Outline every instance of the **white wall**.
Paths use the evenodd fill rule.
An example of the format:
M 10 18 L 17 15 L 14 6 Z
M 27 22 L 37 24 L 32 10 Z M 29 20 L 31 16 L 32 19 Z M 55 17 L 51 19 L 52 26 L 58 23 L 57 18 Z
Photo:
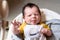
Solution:
M 58 13 L 60 13 L 60 0 L 13 0 L 15 1 L 10 0 L 8 1 L 9 3 L 10 10 L 8 20 L 12 20 L 13 19 L 22 11 L 22 7 L 27 3 L 31 2 L 36 4 L 41 8 L 47 8 L 54 11 Z

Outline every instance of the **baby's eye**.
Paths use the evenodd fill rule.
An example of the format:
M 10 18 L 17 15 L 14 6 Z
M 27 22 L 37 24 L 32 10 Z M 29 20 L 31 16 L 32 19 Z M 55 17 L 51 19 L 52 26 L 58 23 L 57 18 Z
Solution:
M 30 17 L 32 15 L 27 15 Z
M 40 14 L 36 14 L 34 15 L 38 15 Z

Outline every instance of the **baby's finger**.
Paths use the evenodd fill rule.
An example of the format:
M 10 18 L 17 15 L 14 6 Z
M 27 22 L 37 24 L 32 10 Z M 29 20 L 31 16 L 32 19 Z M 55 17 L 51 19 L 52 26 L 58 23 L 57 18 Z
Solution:
M 12 21 L 11 23 L 14 25 L 14 23 Z
M 14 23 L 17 24 L 17 22 L 18 21 L 14 20 Z
M 14 26 L 16 24 L 12 22 L 11 22 Z
M 16 23 L 20 26 L 22 24 L 19 22 Z

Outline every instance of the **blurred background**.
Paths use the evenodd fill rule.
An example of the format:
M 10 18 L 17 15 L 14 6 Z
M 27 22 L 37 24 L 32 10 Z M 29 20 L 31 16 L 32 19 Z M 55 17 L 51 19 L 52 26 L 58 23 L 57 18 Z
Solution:
M 22 12 L 22 9 L 24 5 L 30 2 L 33 3 L 37 4 L 40 8 L 46 8 L 54 11 L 60 14 L 60 0 L 7 0 L 9 8 L 9 14 L 7 18 L 7 27 L 9 23 L 10 22 L 18 15 Z M 1 14 L 0 16 L 0 28 L 1 26 Z M 1 5 L 0 6 L 0 14 L 1 12 Z M 0 31 L 0 33 L 1 33 L 1 32 Z M 0 1 L 1 1 L 1 0 L 0 0 Z M 1 4 L 1 2 L 0 3 Z
M 23 6 L 27 3 L 31 2 L 36 4 L 41 8 L 46 8 L 54 11 L 58 13 L 60 13 L 60 0 L 6 0 L 8 1 L 9 9 L 9 15 L 7 19 L 10 21 L 16 17 L 17 15 L 21 13 L 22 9 Z

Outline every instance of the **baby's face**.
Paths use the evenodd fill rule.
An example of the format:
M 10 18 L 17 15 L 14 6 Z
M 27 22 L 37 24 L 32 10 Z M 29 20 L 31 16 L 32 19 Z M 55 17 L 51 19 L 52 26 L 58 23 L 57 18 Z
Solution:
M 39 23 L 41 19 L 40 20 L 41 17 L 39 12 L 38 11 L 37 7 L 33 7 L 31 9 L 30 7 L 26 7 L 24 11 L 25 15 L 24 13 L 24 19 L 26 23 L 35 25 L 35 24 Z

